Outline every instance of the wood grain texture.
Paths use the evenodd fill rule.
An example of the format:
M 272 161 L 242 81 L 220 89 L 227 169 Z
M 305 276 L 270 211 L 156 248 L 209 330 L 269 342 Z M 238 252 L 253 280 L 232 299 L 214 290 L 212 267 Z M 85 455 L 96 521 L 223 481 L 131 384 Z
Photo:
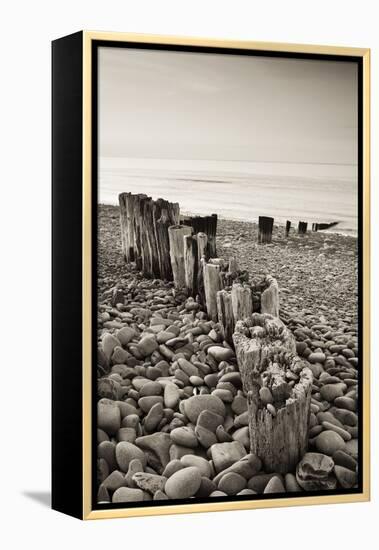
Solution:
M 230 345 L 234 342 L 232 338 L 234 330 L 234 318 L 232 304 L 232 299 L 231 292 L 225 290 L 221 290 L 217 292 L 216 298 L 218 319 L 222 327 L 224 338 Z
M 186 286 L 184 255 L 184 236 L 188 235 L 192 235 L 192 227 L 181 225 L 174 225 L 168 228 L 170 251 L 170 257 L 174 283 L 176 288 L 182 288 Z
M 204 284 L 206 304 L 207 309 L 208 317 L 217 323 L 218 318 L 217 307 L 217 292 L 221 290 L 220 265 L 213 263 L 204 263 Z
M 275 278 L 267 274 L 265 281 L 268 287 L 262 292 L 261 299 L 261 313 L 265 314 L 266 313 L 274 316 L 275 317 L 279 317 L 279 291 L 278 284 Z
M 294 471 L 297 464 L 306 451 L 308 443 L 308 434 L 312 380 L 312 372 L 297 355 L 295 341 L 292 334 L 279 319 L 270 315 L 254 313 L 249 319 L 237 322 L 233 338 L 244 390 L 248 398 L 249 427 L 251 443 L 251 452 L 260 457 L 264 465 L 265 471 L 285 473 Z M 268 389 L 272 398 L 269 405 L 262 400 L 260 391 L 263 387 Z

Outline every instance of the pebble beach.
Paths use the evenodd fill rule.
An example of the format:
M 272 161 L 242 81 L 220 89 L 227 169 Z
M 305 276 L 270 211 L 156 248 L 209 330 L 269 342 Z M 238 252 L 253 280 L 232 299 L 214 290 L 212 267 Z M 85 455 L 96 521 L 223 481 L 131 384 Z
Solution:
M 168 282 L 144 278 L 132 264 L 126 265 L 122 256 L 119 207 L 100 204 L 98 214 L 98 362 L 97 472 L 99 504 L 205 498 L 246 497 L 263 494 L 278 494 L 351 489 L 358 485 L 358 384 L 360 367 L 358 356 L 358 258 L 357 237 L 325 232 L 298 235 L 293 228 L 287 239 L 282 226 L 274 226 L 272 244 L 259 245 L 257 223 L 218 219 L 217 254 L 219 258 L 237 258 L 240 268 L 248 271 L 251 280 L 260 280 L 268 274 L 278 281 L 280 301 L 280 317 L 295 337 L 297 353 L 312 371 L 313 379 L 308 449 L 294 471 L 284 474 L 265 471 L 261 459 L 250 452 L 247 403 L 233 347 L 224 341 L 218 324 L 208 319 L 206 311 L 194 300 Z

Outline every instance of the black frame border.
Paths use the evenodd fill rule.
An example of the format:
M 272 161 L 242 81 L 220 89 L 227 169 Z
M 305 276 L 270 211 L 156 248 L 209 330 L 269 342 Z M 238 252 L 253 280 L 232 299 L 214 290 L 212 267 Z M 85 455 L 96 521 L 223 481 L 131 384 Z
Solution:
M 156 507 L 164 505 L 168 508 L 172 506 L 199 503 L 209 503 L 278 500 L 293 498 L 359 494 L 363 493 L 364 466 L 363 451 L 363 389 L 364 385 L 363 352 L 363 334 L 365 330 L 363 311 L 363 203 L 364 184 L 363 145 L 364 140 L 363 115 L 363 86 L 364 82 L 363 65 L 363 58 L 359 56 L 307 53 L 222 47 L 182 45 L 108 40 L 95 40 L 91 41 L 92 70 L 91 79 L 92 113 L 91 157 L 92 211 L 92 241 L 91 245 L 92 259 L 92 355 L 93 359 L 91 372 L 92 392 L 91 406 L 92 410 L 92 432 L 91 436 L 92 446 L 92 511 Z M 97 344 L 97 261 L 98 157 L 98 49 L 102 47 L 154 50 L 241 56 L 288 58 L 298 59 L 357 63 L 358 73 L 358 240 L 358 331 L 360 373 L 358 389 L 359 410 L 358 415 L 359 444 L 358 467 L 358 487 L 354 489 L 342 489 L 326 491 L 302 492 L 278 495 L 273 494 L 265 495 L 216 498 L 201 498 L 164 501 L 147 501 L 124 504 L 96 504 L 97 488 L 96 478 L 97 440 L 96 432 L 97 406 L 96 397 L 97 389 L 96 366 Z

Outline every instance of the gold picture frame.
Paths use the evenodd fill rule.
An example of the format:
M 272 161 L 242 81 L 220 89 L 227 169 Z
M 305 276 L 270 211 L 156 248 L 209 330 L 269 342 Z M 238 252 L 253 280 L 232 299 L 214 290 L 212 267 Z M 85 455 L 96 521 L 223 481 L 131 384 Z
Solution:
M 82 218 L 82 270 L 81 275 L 82 344 L 81 359 L 82 423 L 81 427 L 82 443 L 81 467 L 82 471 L 82 489 L 81 512 L 76 514 L 84 519 L 97 519 L 234 510 L 368 501 L 370 497 L 370 311 L 370 107 L 370 50 L 366 48 L 359 48 L 246 41 L 235 41 L 215 39 L 137 34 L 90 31 L 83 31 L 80 35 L 82 46 Z M 363 441 L 363 491 L 358 494 L 343 494 L 302 496 L 240 501 L 193 503 L 126 508 L 93 509 L 92 500 L 92 471 L 94 467 L 92 457 L 92 416 L 93 412 L 92 369 L 92 312 L 93 302 L 92 271 L 93 267 L 92 246 L 93 217 L 92 206 L 92 171 L 93 167 L 92 148 L 92 80 L 93 76 L 92 57 L 93 45 L 95 41 L 126 42 L 136 44 L 158 44 L 163 45 L 239 49 L 271 52 L 359 57 L 362 61 L 363 94 L 361 99 L 362 103 L 363 155 L 361 160 L 363 171 L 363 222 L 362 226 L 363 290 L 362 301 L 364 330 L 363 335 L 363 378 L 362 397 L 363 432 L 361 436 Z M 56 504 L 54 508 L 63 510 L 63 505 Z

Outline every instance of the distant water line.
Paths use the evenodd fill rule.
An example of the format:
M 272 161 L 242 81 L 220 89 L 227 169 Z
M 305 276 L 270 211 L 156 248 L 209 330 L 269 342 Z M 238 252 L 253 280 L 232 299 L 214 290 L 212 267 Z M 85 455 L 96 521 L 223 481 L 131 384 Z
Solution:
M 180 204 L 181 211 L 194 213 L 202 215 L 216 213 L 222 218 L 254 222 L 261 215 L 273 216 L 276 223 L 283 224 L 290 219 L 294 225 L 299 221 L 307 221 L 310 225 L 315 222 L 340 222 L 332 231 L 353 235 L 357 234 L 357 166 L 271 163 L 204 161 L 166 161 L 147 159 L 101 158 L 100 162 L 99 179 L 99 202 L 107 204 L 118 204 L 118 194 L 122 192 L 144 193 L 155 199 L 161 197 Z

